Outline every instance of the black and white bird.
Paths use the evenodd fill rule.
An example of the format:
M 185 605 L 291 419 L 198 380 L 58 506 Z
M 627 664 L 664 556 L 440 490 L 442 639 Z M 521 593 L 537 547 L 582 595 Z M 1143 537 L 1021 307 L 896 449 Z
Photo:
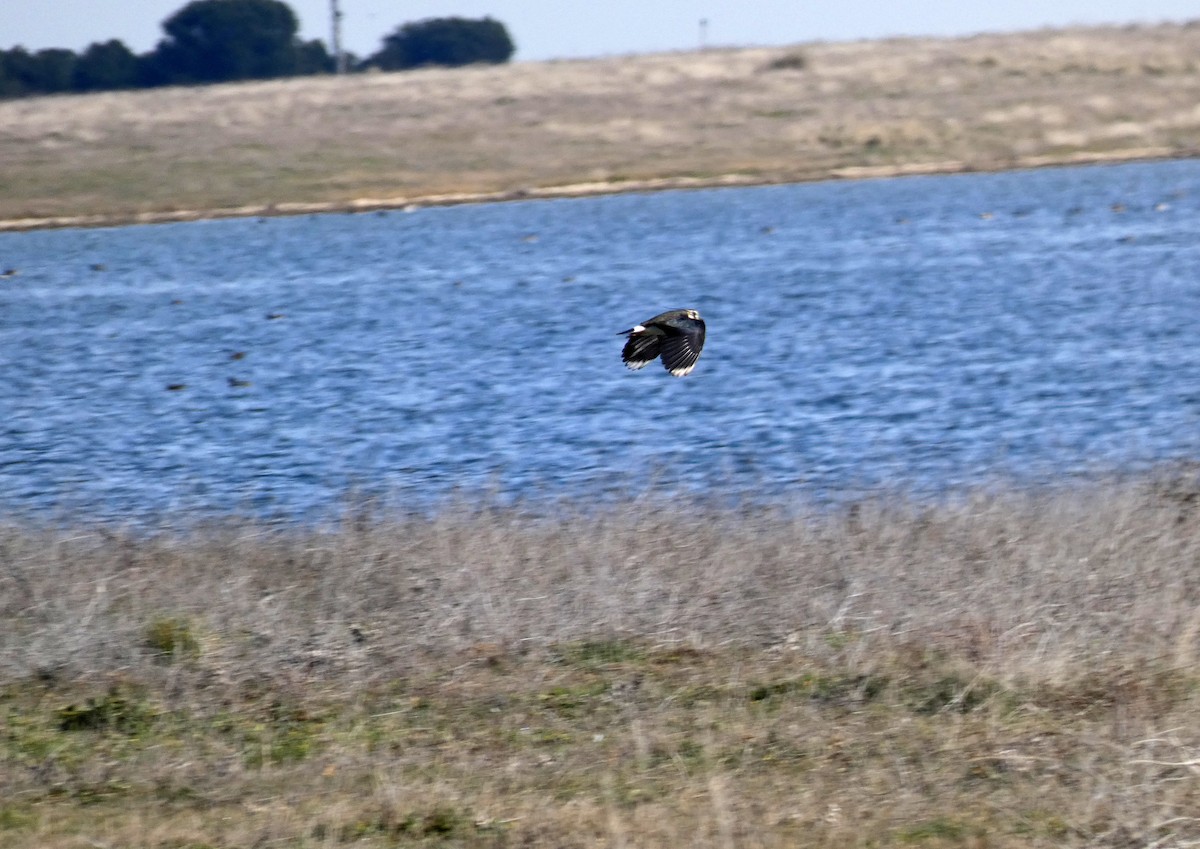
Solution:
M 633 370 L 641 369 L 661 355 L 663 365 L 673 376 L 680 377 L 687 375 L 694 369 L 705 341 L 705 323 L 696 310 L 688 309 L 678 309 L 665 312 L 618 334 L 629 337 L 622 351 L 622 358 L 627 367 Z

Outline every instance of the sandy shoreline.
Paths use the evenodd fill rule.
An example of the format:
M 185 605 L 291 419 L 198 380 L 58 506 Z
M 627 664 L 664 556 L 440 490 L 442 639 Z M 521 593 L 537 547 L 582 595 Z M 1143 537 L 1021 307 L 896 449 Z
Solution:
M 616 194 L 731 187 L 747 187 L 793 183 L 956 174 L 1106 164 L 1200 157 L 1200 149 L 1188 152 L 1165 148 L 1141 148 L 1103 153 L 1078 153 L 1060 156 L 1031 156 L 990 168 L 958 161 L 874 166 L 848 166 L 811 174 L 769 178 L 733 174 L 703 178 L 672 177 L 614 182 L 588 182 L 508 191 L 448 193 L 409 197 L 361 198 L 345 201 L 291 202 L 208 209 L 186 209 L 148 212 L 0 219 L 0 232 L 66 228 L 96 228 L 248 217 L 271 217 L 339 213 L 348 214 L 398 210 L 407 212 L 426 207 L 548 199 L 577 198 Z

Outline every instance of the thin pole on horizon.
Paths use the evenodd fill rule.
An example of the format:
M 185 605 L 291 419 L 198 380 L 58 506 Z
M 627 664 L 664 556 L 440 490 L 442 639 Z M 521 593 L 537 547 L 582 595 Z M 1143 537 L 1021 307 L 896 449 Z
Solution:
M 701 18 L 699 22 L 699 48 L 703 51 L 707 46 L 707 36 L 708 24 L 709 22 L 707 18 Z
M 338 0 L 331 0 L 331 20 L 332 32 L 331 37 L 335 63 L 335 70 L 337 74 L 346 74 L 346 57 L 341 45 L 341 25 L 342 13 L 340 9 Z

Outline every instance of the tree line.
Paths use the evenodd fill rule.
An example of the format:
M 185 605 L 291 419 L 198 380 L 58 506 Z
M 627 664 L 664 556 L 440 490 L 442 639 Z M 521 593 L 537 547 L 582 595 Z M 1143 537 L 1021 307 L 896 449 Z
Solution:
M 335 72 L 336 60 L 321 40 L 304 41 L 298 37 L 299 22 L 292 8 L 280 0 L 193 0 L 162 22 L 164 36 L 152 51 L 138 55 L 117 39 L 90 44 L 81 54 L 61 47 L 30 51 L 20 46 L 0 51 L 0 97 L 7 98 L 48 93 L 83 92 L 176 85 L 188 85 L 330 73 Z M 349 71 L 400 70 L 431 65 L 457 66 L 481 62 L 502 63 L 509 60 L 516 48 L 503 24 L 490 18 L 472 19 L 449 17 L 405 23 L 383 39 L 380 49 L 364 59 L 351 55 L 344 57 Z

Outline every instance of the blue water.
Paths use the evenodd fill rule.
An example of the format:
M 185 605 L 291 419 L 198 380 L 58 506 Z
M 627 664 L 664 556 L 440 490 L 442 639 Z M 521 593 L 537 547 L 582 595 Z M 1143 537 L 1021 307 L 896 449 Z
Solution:
M 1200 452 L 1200 161 L 522 202 L 364 215 L 331 215 L 0 235 L 0 265 L 20 272 L 0 281 L 0 513 L 112 519 L 231 513 L 316 517 L 337 510 L 352 492 L 417 510 L 450 495 L 532 498 L 600 497 L 655 488 L 721 496 L 820 499 L 884 488 L 938 493 L 997 480 L 1043 482 L 1084 474 L 1131 470 Z M 673 307 L 696 307 L 708 321 L 708 341 L 694 374 L 677 380 L 656 365 L 634 374 L 621 367 L 619 330 Z

